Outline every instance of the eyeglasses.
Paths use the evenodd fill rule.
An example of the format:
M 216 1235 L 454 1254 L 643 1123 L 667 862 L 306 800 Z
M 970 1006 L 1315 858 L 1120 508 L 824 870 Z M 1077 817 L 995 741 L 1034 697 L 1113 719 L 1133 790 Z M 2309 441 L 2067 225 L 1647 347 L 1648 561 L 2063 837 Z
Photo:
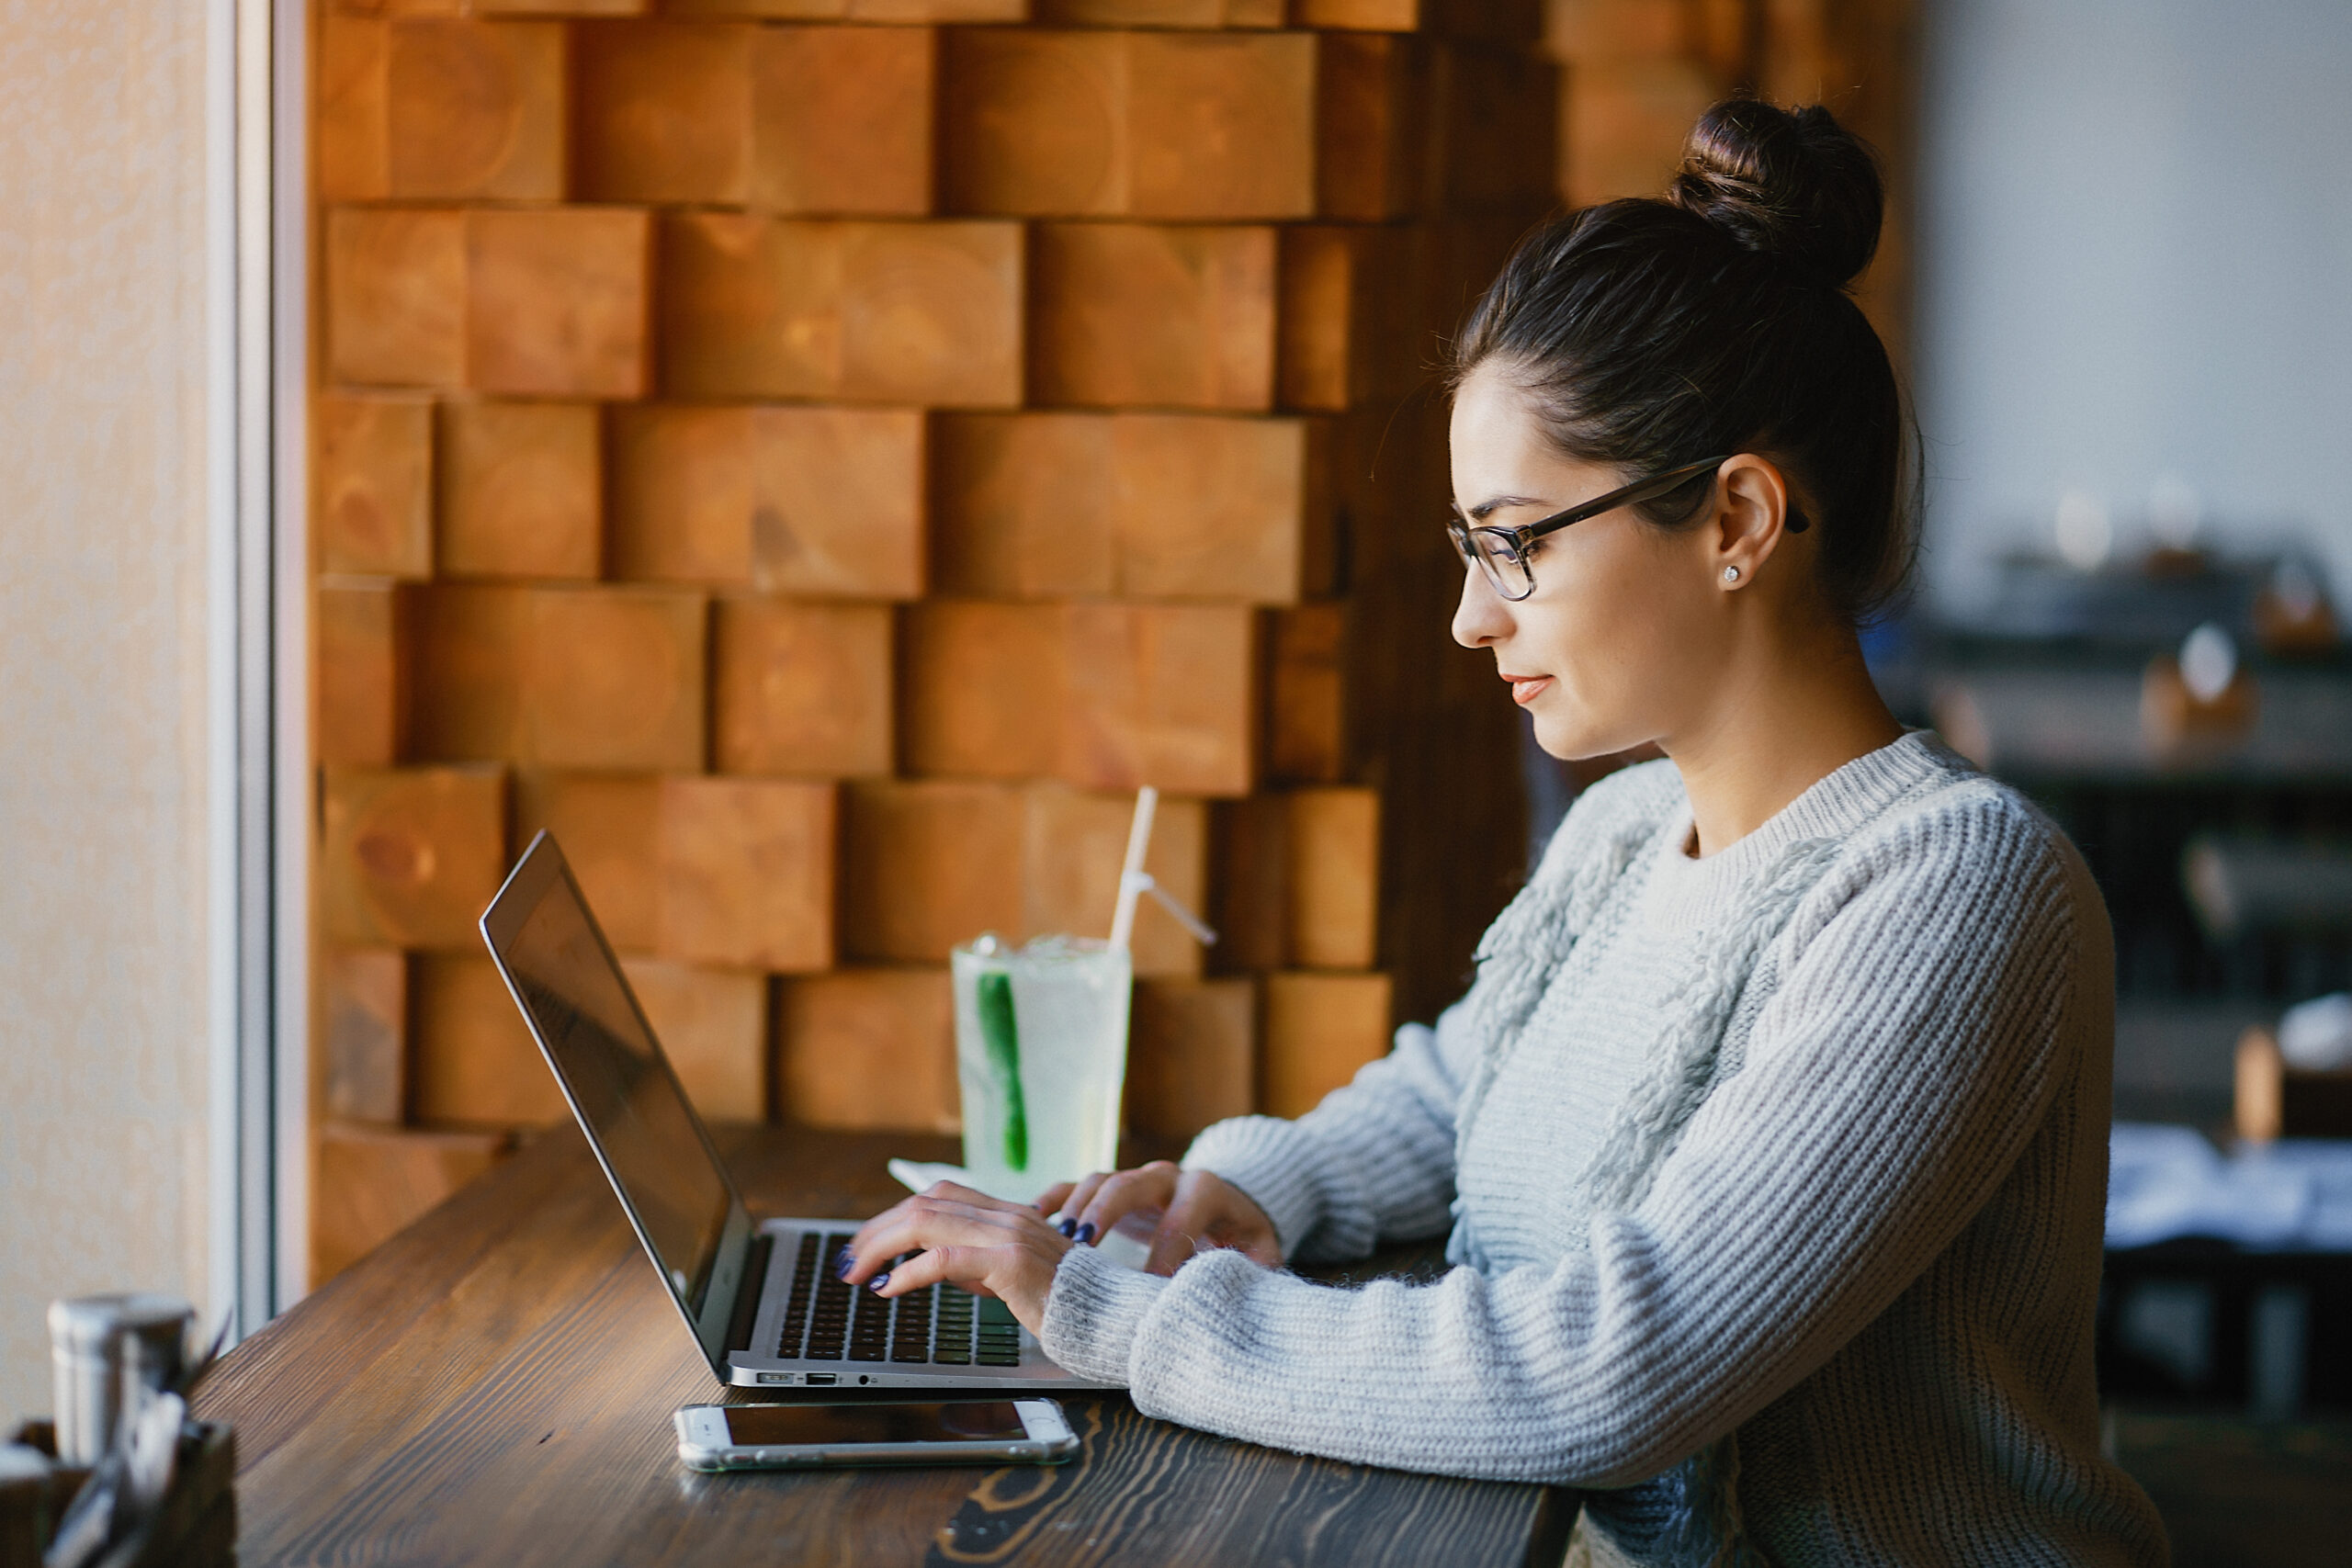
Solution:
M 1475 562 L 1499 596 L 1511 603 L 1527 599 L 1536 589 L 1527 552 L 1534 539 L 1619 507 L 1656 498 L 1680 487 L 1727 461 L 1728 456 L 1713 457 L 1653 476 L 1520 527 L 1473 526 L 1457 513 L 1447 520 L 1448 532 L 1465 564 Z

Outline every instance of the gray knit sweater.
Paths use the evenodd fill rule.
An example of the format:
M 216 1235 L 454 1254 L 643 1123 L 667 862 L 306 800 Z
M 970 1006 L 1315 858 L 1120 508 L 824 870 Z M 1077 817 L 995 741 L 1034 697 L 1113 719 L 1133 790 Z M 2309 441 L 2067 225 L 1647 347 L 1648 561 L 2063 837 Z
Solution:
M 1207 1251 L 1166 1280 L 1120 1270 L 1083 1247 L 1064 1258 L 1046 1310 L 1045 1348 L 1076 1371 L 1126 1382 L 1147 1414 L 1283 1448 L 1411 1470 L 1578 1485 L 1596 1555 L 1661 1563 L 2162 1563 L 2163 1530 L 2143 1495 L 2099 1454 L 2091 1351 L 2105 1186 L 2111 1048 L 2111 957 L 2104 908 L 2076 853 L 2041 816 L 1924 734 L 1914 734 L 1832 773 L 1746 840 L 1693 861 L 1690 808 L 1670 763 L 1625 770 L 1579 799 L 1525 889 L 1488 931 L 1471 993 L 1296 1122 L 1243 1117 L 1205 1131 L 1184 1162 L 1227 1177 L 1265 1208 L 1292 1259 L 1356 1258 L 1381 1240 L 1447 1235 L 1454 1268 L 1435 1282 L 1337 1289 Z

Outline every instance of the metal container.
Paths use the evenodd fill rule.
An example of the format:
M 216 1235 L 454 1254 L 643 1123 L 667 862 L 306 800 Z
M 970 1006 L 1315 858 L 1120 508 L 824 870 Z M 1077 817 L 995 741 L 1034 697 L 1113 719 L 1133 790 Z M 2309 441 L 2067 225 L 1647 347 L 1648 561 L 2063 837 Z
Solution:
M 94 1465 L 109 1449 L 135 1389 L 158 1390 L 179 1378 L 193 1309 L 185 1300 L 164 1294 L 130 1293 L 54 1300 L 47 1315 L 52 1345 L 56 1446 L 62 1464 Z

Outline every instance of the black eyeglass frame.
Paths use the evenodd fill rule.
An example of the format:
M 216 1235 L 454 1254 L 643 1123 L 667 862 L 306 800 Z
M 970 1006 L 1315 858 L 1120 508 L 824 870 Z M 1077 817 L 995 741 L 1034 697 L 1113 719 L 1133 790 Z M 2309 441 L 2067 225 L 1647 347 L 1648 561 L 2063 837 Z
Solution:
M 1471 525 L 1457 513 L 1447 520 L 1448 530 L 1465 565 L 1476 562 L 1498 594 L 1509 602 L 1521 602 L 1532 595 L 1536 586 L 1531 563 L 1526 558 L 1527 548 L 1535 539 L 1627 504 L 1655 498 L 1689 483 L 1702 473 L 1717 468 L 1736 454 L 1723 455 L 1656 474 L 1573 507 L 1514 528 Z M 1484 551 L 1477 548 L 1475 536 L 1484 536 L 1502 546 L 1528 581 L 1524 592 L 1510 593 Z M 1806 524 L 1792 509 L 1783 526 L 1790 532 L 1801 532 Z

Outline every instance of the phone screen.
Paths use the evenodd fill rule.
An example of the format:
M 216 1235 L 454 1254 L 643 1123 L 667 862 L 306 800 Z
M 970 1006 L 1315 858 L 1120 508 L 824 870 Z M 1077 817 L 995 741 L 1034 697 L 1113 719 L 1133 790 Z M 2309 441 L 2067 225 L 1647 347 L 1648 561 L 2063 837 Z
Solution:
M 742 1447 L 1022 1440 L 1026 1435 L 1023 1420 L 1012 1402 L 955 1402 L 936 1404 L 741 1404 L 723 1407 L 730 1441 Z

